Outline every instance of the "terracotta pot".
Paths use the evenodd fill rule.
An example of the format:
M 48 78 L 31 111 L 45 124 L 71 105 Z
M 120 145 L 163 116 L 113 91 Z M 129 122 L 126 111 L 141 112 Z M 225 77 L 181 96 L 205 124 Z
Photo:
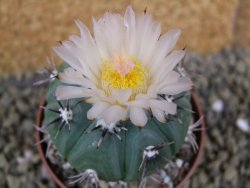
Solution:
M 187 185 L 190 178 L 192 176 L 200 162 L 204 148 L 205 136 L 205 124 L 203 120 L 201 123 L 201 131 L 197 131 L 196 133 L 197 139 L 199 141 L 197 141 L 199 148 L 198 152 L 197 152 L 194 160 L 190 169 L 183 179 L 176 187 L 177 188 L 183 188 Z M 54 171 L 52 167 L 48 161 L 45 156 L 45 149 L 46 149 L 43 143 L 39 143 L 41 142 L 43 134 L 38 131 L 36 131 L 35 136 L 36 142 L 41 144 L 37 144 L 38 151 L 44 166 L 45 166 L 51 177 L 58 186 L 62 188 L 67 188 L 67 187 Z M 199 104 L 198 98 L 194 92 L 192 92 L 192 101 L 191 99 L 193 109 L 196 113 L 194 115 L 194 119 L 197 120 L 203 115 L 203 113 Z M 38 112 L 37 113 L 36 123 L 38 127 L 40 127 L 42 123 L 44 116 L 44 112 L 42 108 L 39 108 Z M 45 98 L 43 98 L 40 104 L 40 106 L 44 106 L 46 103 Z
M 196 137 L 197 135 L 197 143 L 199 147 L 199 148 L 198 152 L 197 152 L 193 163 L 190 169 L 183 179 L 176 187 L 177 188 L 184 188 L 188 183 L 191 177 L 195 171 L 199 164 L 201 160 L 202 155 L 204 150 L 205 140 L 205 126 L 204 117 L 201 123 L 201 131 L 198 131 Z M 192 101 L 191 99 L 193 111 L 197 113 L 194 114 L 194 119 L 197 121 L 201 117 L 203 116 L 203 112 L 199 103 L 199 101 L 197 96 L 193 91 L 192 94 Z

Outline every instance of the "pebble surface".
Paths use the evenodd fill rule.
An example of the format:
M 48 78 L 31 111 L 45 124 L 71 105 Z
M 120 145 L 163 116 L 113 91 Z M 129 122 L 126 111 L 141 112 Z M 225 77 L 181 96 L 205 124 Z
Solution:
M 36 187 L 41 188 L 48 188 L 46 187 L 56 188 L 54 182 L 52 182 L 41 164 L 41 161 L 36 148 L 35 137 L 34 138 L 35 129 L 33 125 L 35 124 L 36 113 L 38 109 L 40 99 L 44 96 L 46 92 L 45 87 L 32 87 L 32 83 L 34 79 L 34 73 L 27 73 L 25 74 L 12 76 L 0 77 L 0 155 L 0 187 L 11 188 L 32 188 Z
M 226 48 L 221 53 L 204 56 L 198 56 L 194 54 L 188 54 L 186 58 L 186 66 L 190 73 L 195 86 L 195 90 L 198 94 L 202 105 L 205 116 L 206 128 L 206 138 L 205 149 L 202 162 L 193 176 L 188 187 L 193 188 L 203 187 L 210 188 L 250 188 L 250 147 L 249 132 L 243 130 L 248 130 L 246 123 L 250 121 L 250 94 L 250 51 L 244 50 Z M 237 124 L 241 119 L 241 129 Z
M 206 124 L 207 124 L 205 149 L 201 164 L 193 176 L 188 186 L 190 188 L 198 188 L 202 187 L 211 188 L 246 188 L 250 187 L 250 144 L 248 131 L 243 131 L 237 124 L 240 118 L 250 123 L 249 115 L 250 97 L 250 51 L 245 51 L 228 48 L 217 54 L 203 56 L 195 54 L 187 54 L 185 60 L 185 64 L 194 82 L 195 89 L 200 98 L 200 101 L 204 111 Z M 41 164 L 35 144 L 34 135 L 35 130 L 33 126 L 38 108 L 40 100 L 46 93 L 46 86 L 36 87 L 32 87 L 32 82 L 37 79 L 33 73 L 20 74 L 20 75 L 0 77 L 0 180 L 0 187 L 13 188 L 29 188 L 37 187 L 42 188 L 49 187 L 51 188 L 56 187 Z

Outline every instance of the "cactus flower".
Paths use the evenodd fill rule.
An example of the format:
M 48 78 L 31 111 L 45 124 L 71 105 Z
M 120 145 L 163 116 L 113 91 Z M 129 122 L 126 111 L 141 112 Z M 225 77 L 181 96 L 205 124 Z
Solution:
M 153 116 L 161 122 L 166 122 L 165 116 L 169 114 L 176 114 L 176 104 L 159 98 L 159 94 L 170 95 L 175 95 L 191 89 L 192 83 L 187 77 L 181 77 L 180 73 L 174 70 L 177 64 L 181 61 L 185 54 L 183 50 L 173 50 L 177 40 L 182 32 L 178 29 L 171 30 L 165 34 L 161 35 L 161 24 L 153 20 L 151 16 L 145 13 L 137 17 L 132 8 L 128 7 L 123 17 L 119 14 L 107 13 L 97 21 L 93 18 L 94 32 L 93 37 L 88 29 L 80 20 L 76 20 L 76 24 L 80 30 L 81 36 L 73 35 L 69 37 L 69 41 L 62 42 L 60 46 L 54 48 L 55 52 L 70 66 L 60 74 L 60 80 L 66 84 L 73 84 L 74 86 L 62 85 L 57 88 L 56 92 L 56 96 L 58 100 L 78 98 L 86 98 L 87 102 L 93 104 L 87 114 L 88 119 L 92 120 L 94 119 L 103 120 L 107 125 L 116 124 L 120 121 L 130 120 L 135 125 L 139 127 L 144 127 L 148 120 L 147 113 L 152 112 Z

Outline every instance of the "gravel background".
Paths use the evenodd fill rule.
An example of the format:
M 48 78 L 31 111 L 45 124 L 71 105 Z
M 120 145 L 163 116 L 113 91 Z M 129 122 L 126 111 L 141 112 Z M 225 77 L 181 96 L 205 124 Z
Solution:
M 211 188 L 250 188 L 250 144 L 249 140 L 250 130 L 249 126 L 250 88 L 250 51 L 245 51 L 227 48 L 220 53 L 204 56 L 193 54 L 188 54 L 185 60 L 188 69 L 195 84 L 196 90 L 198 94 L 205 113 L 205 119 L 207 126 L 206 132 L 207 136 L 204 156 L 200 166 L 190 181 L 189 188 L 198 188 L 202 187 Z M 35 130 L 33 126 L 40 99 L 46 92 L 45 86 L 41 87 L 31 87 L 32 83 L 36 78 L 35 74 L 29 73 L 19 75 L 0 77 L 0 165 L 0 188 L 11 188 L 56 187 L 51 181 L 42 165 L 35 146 L 34 135 Z M 241 120 L 245 121 L 245 129 L 239 128 L 236 123 Z

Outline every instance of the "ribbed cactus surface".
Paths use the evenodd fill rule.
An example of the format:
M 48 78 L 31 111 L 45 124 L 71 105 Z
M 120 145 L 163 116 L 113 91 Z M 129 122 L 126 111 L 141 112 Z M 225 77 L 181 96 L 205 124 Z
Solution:
M 120 136 L 121 140 L 114 134 L 107 133 L 100 147 L 96 147 L 103 133 L 101 129 L 92 130 L 96 127 L 97 120 L 87 120 L 87 112 L 91 106 L 82 99 L 73 99 L 69 100 L 69 108 L 73 111 L 72 121 L 69 126 L 62 126 L 62 121 L 57 121 L 49 125 L 48 130 L 53 142 L 63 158 L 71 164 L 77 171 L 82 172 L 88 169 L 92 169 L 96 171 L 100 179 L 108 181 L 119 181 L 117 180 L 129 181 L 138 180 L 141 176 L 143 172 L 149 174 L 159 167 L 163 167 L 164 163 L 166 163 L 166 159 L 170 159 L 180 148 L 184 141 L 191 118 L 191 113 L 187 109 L 191 109 L 190 97 L 182 93 L 177 97 L 175 102 L 178 106 L 178 112 L 176 116 L 168 116 L 168 121 L 164 124 L 157 121 L 154 117 L 150 117 L 148 122 L 145 127 L 141 128 L 136 127 L 129 121 L 121 122 L 117 128 L 126 128 L 126 131 L 122 129 L 117 134 Z M 54 93 L 57 86 L 61 84 L 59 80 L 55 80 L 50 85 L 47 97 L 47 108 L 54 109 L 61 108 L 55 98 Z M 157 155 L 146 162 L 142 168 L 140 168 L 144 158 L 143 153 L 148 146 L 161 146 Z M 58 114 L 48 110 L 45 113 L 45 124 L 48 124 L 52 121 L 58 118 Z M 62 105 L 66 105 L 67 101 L 61 101 Z

